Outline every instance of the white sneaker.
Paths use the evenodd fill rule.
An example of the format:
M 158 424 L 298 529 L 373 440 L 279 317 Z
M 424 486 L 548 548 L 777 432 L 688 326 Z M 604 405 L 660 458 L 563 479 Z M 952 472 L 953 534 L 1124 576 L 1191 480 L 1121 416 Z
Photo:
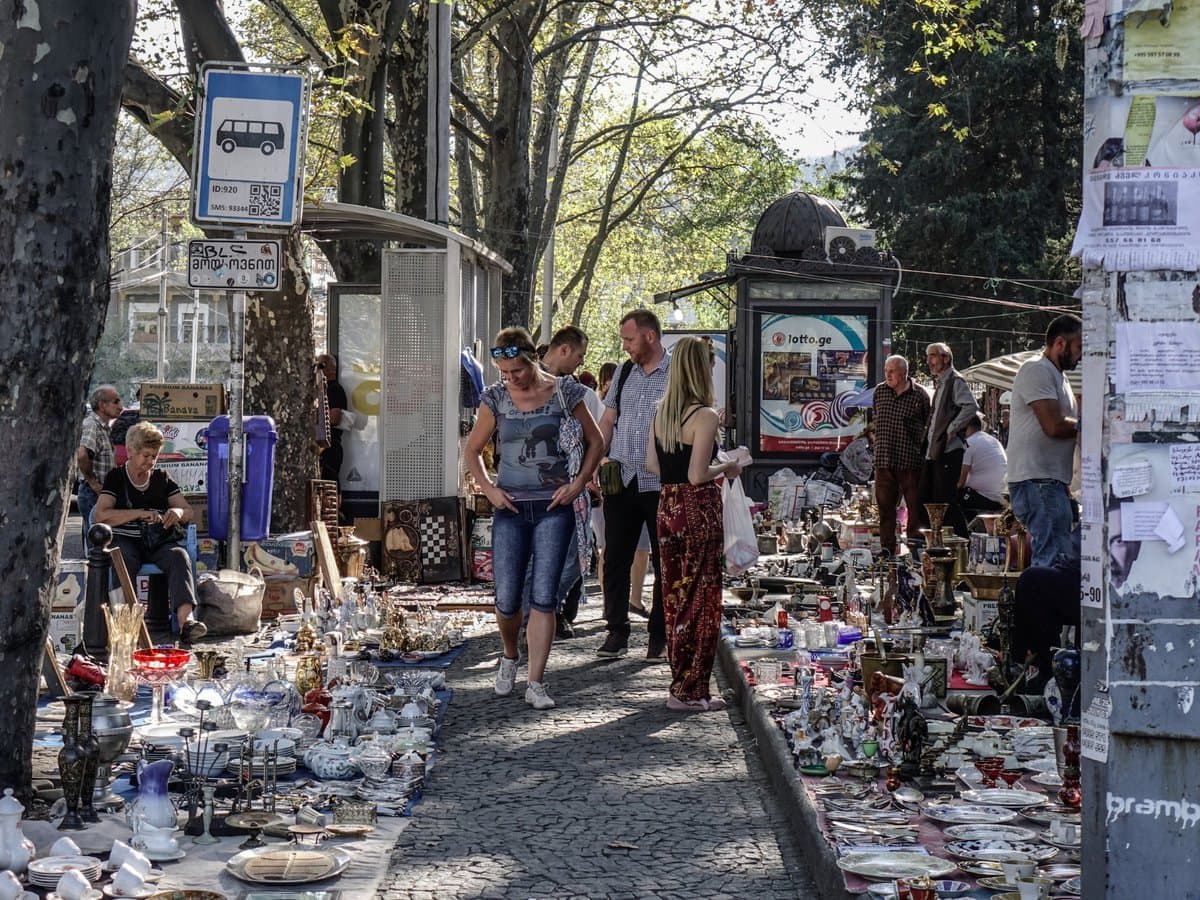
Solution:
M 506 696 L 512 693 L 515 683 L 518 665 L 518 660 L 502 656 L 500 661 L 495 680 L 495 693 L 499 696 Z
M 529 681 L 525 695 L 525 701 L 538 710 L 546 710 L 556 707 L 555 701 L 549 696 L 543 683 L 531 681 Z

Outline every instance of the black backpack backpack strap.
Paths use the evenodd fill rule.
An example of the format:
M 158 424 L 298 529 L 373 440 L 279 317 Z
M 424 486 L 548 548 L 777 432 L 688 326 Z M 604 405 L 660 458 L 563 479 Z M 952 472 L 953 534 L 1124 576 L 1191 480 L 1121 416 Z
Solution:
M 632 370 L 634 364 L 632 358 L 624 362 L 621 368 L 616 388 L 615 410 L 617 415 L 620 416 L 621 398 L 621 393 L 626 382 Z

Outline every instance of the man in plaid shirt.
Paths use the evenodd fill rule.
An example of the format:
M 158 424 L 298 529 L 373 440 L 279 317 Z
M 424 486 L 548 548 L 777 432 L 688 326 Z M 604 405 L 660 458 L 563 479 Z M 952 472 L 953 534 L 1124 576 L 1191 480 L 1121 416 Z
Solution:
M 874 456 L 876 500 L 879 508 L 881 546 L 892 554 L 896 553 L 896 511 L 902 495 L 908 508 L 907 531 L 909 540 L 920 539 L 919 492 L 925 454 L 924 441 L 931 414 L 931 404 L 928 394 L 908 376 L 908 361 L 902 356 L 894 355 L 887 358 L 884 368 L 885 381 L 876 386 L 873 395 Z

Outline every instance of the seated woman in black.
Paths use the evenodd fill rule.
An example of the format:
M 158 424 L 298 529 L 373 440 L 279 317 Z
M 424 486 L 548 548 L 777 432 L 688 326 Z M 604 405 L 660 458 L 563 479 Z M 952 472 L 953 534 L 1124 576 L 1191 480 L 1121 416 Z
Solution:
M 124 465 L 111 470 L 105 480 L 94 512 L 93 521 L 110 526 L 127 567 L 132 574 L 148 562 L 158 566 L 167 577 L 170 601 L 184 641 L 190 642 L 203 637 L 207 632 L 206 626 L 194 618 L 196 599 L 190 557 L 186 548 L 178 541 L 151 549 L 144 540 L 141 526 L 146 523 L 159 524 L 167 528 L 192 522 L 194 514 L 179 487 L 165 472 L 154 468 L 165 439 L 153 424 L 142 421 L 131 427 L 126 436 L 128 459 Z

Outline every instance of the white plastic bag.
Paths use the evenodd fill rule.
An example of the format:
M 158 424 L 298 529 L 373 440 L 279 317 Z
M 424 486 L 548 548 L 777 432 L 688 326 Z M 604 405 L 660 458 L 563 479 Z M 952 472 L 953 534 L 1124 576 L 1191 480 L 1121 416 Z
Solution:
M 722 489 L 725 569 L 728 574 L 735 575 L 743 573 L 757 562 L 759 554 L 756 537 L 746 498 L 739 478 L 726 479 Z

